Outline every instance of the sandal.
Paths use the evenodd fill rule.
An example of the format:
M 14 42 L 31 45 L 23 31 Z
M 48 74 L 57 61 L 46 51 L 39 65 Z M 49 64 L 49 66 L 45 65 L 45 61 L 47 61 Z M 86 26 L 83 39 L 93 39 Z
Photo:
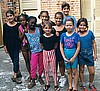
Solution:
M 45 85 L 45 88 L 44 86 L 43 91 L 47 91 L 50 87 L 50 85 Z
M 21 73 L 17 73 L 17 78 L 22 78 L 22 74 Z
M 87 91 L 89 90 L 85 87 L 87 86 L 82 86 L 84 85 L 80 86 L 82 90 L 83 91 Z
M 71 91 L 79 91 L 75 88 L 71 88 L 74 90 Z
M 91 86 L 89 83 L 89 89 L 90 87 L 91 91 L 97 91 L 96 87 L 92 84 Z
M 73 89 L 67 89 L 67 91 L 73 91 Z
M 54 85 L 55 91 L 59 91 L 61 89 L 57 86 L 59 85 L 55 86 Z
M 23 82 L 17 78 L 12 77 L 12 79 L 11 77 L 12 81 L 18 83 L 16 84 L 21 84 Z
M 44 82 L 42 78 L 39 78 L 38 80 L 42 86 L 44 83 Z
M 77 90 L 72 90 L 75 91 L 79 91 Z
M 28 85 L 28 89 L 30 89 L 34 87 L 36 85 L 35 81 L 31 80 L 31 81 Z

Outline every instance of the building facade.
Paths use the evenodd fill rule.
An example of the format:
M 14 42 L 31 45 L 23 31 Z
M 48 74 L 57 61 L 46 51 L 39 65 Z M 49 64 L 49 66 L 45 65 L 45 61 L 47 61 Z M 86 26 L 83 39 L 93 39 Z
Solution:
M 100 25 L 99 27 L 100 21 L 100 11 L 99 13 L 100 5 L 100 0 L 2 0 L 1 4 L 1 8 L 2 18 L 1 20 L 3 20 L 3 23 L 6 22 L 5 13 L 8 9 L 13 9 L 15 13 L 16 16 L 21 13 L 25 13 L 29 15 L 32 15 L 38 17 L 39 14 L 41 10 L 46 10 L 48 11 L 50 15 L 50 18 L 53 22 L 54 20 L 54 15 L 57 11 L 61 11 L 61 5 L 63 1 L 65 1 L 69 3 L 70 5 L 70 15 L 75 16 L 77 20 L 81 17 L 86 17 L 88 19 L 89 25 L 89 29 L 91 29 L 94 33 L 96 37 L 100 37 Z M 38 20 L 38 24 L 40 22 L 39 18 Z M 2 35 L 2 31 L 0 31 L 1 32 L 0 35 L 1 33 Z M 0 42 L 2 42 L 1 40 Z M 0 36 L 2 37 L 1 35 Z

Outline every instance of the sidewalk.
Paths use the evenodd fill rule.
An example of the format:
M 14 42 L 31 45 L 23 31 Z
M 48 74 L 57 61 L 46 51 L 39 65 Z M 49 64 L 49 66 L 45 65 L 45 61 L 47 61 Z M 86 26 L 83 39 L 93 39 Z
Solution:
M 23 80 L 22 84 L 17 84 L 13 82 L 12 82 L 11 78 L 13 73 L 12 72 L 12 63 L 8 55 L 9 54 L 6 54 L 3 50 L 3 48 L 0 48 L 0 91 L 43 91 L 44 84 L 43 86 L 41 85 L 37 82 L 36 83 L 37 85 L 30 90 L 27 88 L 27 84 L 25 80 L 28 75 L 28 73 L 26 69 L 25 62 L 21 53 L 20 54 L 20 67 L 23 78 L 22 76 L 22 82 Z M 95 71 L 96 69 L 95 74 L 95 78 L 94 83 L 97 88 L 97 91 L 100 91 L 100 75 L 99 77 L 100 73 L 100 41 L 99 43 L 100 39 L 99 37 L 97 40 L 96 38 L 97 46 L 98 58 L 96 62 L 95 63 Z M 54 91 L 53 80 L 51 75 L 50 78 L 51 79 L 50 86 L 51 86 L 50 89 L 47 91 Z M 88 89 L 88 73 L 86 68 L 85 70 L 85 79 L 87 87 Z M 68 86 L 67 82 L 66 85 L 63 89 L 62 87 L 60 91 L 67 91 L 67 84 Z M 80 91 L 82 90 L 78 87 L 78 90 L 79 91 Z M 77 86 L 81 85 L 80 84 L 80 82 L 79 80 L 79 85 Z M 59 71 L 58 74 L 59 75 L 60 75 Z

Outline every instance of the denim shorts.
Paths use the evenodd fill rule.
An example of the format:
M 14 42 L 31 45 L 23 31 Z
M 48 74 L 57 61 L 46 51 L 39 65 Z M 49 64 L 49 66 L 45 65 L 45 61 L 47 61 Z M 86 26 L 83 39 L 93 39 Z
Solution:
M 68 49 L 64 48 L 64 53 L 67 59 L 70 60 L 74 55 L 76 51 L 76 49 Z M 73 63 L 68 62 L 67 64 L 65 61 L 64 61 L 66 69 L 71 69 L 69 68 L 76 69 L 78 65 L 78 57 L 76 57 Z
M 94 62 L 93 53 L 93 49 L 91 48 L 87 48 L 89 49 L 80 49 L 79 56 L 79 64 L 81 65 L 94 66 Z

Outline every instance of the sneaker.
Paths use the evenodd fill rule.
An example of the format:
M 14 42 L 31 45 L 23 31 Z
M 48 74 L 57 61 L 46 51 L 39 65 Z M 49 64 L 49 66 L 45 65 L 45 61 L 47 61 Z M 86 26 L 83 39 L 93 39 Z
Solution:
M 64 77 L 59 81 L 61 81 L 59 85 L 60 87 L 64 87 L 66 82 L 66 78 Z
M 92 84 L 91 86 L 89 83 L 89 89 L 90 87 L 91 91 L 97 91 L 96 87 Z
M 33 79 L 29 76 L 27 76 L 25 81 L 28 82 L 29 82 Z
M 66 81 L 66 78 L 61 76 L 59 80 L 59 83 L 63 81 L 61 80 L 64 80 L 65 78 Z M 63 78 L 64 78 L 64 79 L 63 79 Z
M 83 86 L 80 86 L 82 90 L 83 91 L 88 91 L 88 90 L 85 85 L 81 85 Z

